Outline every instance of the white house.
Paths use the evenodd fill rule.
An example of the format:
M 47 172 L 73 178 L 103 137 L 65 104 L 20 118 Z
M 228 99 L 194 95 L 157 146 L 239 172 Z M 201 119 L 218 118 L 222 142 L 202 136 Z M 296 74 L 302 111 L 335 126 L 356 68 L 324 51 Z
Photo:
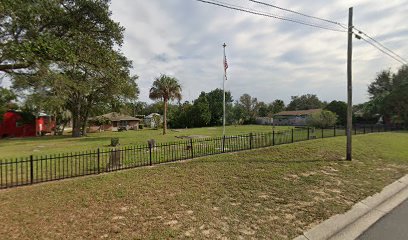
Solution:
M 156 113 L 153 113 L 149 114 L 150 115 L 144 117 L 144 123 L 146 127 L 152 128 L 156 128 L 158 127 L 156 121 L 154 119 L 159 117 L 160 118 L 160 122 L 159 124 L 163 123 L 163 118 L 160 114 Z

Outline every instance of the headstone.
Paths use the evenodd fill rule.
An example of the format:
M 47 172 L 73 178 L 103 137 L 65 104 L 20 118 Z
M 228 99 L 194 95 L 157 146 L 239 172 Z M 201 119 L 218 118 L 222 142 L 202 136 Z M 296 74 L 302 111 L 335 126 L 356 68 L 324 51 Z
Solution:
M 107 166 L 107 170 L 112 169 L 116 169 L 121 167 L 121 153 L 120 149 L 113 149 L 110 153 L 109 161 Z
M 148 144 L 149 148 L 154 148 L 156 144 L 155 145 L 155 140 L 154 139 L 150 139 L 149 141 L 148 139 Z

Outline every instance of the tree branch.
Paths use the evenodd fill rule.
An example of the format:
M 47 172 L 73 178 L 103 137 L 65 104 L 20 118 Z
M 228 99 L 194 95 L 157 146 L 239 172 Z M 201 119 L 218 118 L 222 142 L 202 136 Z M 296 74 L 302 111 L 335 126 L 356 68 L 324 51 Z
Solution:
M 0 71 L 7 72 L 9 72 L 9 70 L 14 70 L 27 68 L 31 66 L 31 64 L 27 63 L 16 63 L 14 64 L 0 64 Z

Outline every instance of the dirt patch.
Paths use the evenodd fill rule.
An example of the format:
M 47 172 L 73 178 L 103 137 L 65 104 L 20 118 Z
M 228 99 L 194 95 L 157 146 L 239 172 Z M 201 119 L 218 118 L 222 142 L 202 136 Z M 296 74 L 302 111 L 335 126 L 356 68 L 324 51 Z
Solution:
M 170 226 L 174 226 L 179 223 L 178 222 L 177 220 L 176 220 L 172 220 L 167 222 L 164 224 Z
M 203 135 L 191 135 L 187 136 L 175 136 L 176 138 L 183 139 L 198 139 L 209 138 L 209 136 Z
M 306 177 L 312 176 L 317 174 L 317 172 L 313 171 L 309 171 L 311 172 L 305 172 L 300 174 L 301 176 Z
M 299 176 L 294 174 L 289 174 L 291 175 L 288 175 L 282 178 L 289 181 L 298 180 L 300 177 Z

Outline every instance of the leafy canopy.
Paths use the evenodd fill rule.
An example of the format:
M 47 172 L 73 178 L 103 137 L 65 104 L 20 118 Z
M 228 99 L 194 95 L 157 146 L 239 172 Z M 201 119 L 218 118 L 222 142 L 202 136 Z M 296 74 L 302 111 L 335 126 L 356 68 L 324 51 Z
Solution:
M 100 51 L 95 51 L 95 47 L 109 50 L 115 45 L 121 45 L 123 40 L 123 28 L 117 23 L 110 19 L 109 0 L 33 0 L 29 1 L 21 0 L 2 0 L 0 4 L 0 44 L 2 53 L 0 57 L 0 71 L 12 73 L 24 70 L 37 71 L 42 65 L 70 63 L 91 63 L 97 59 L 101 64 L 106 58 L 106 54 L 100 54 Z
M 303 110 L 316 109 L 323 108 L 325 104 L 321 101 L 319 99 L 316 95 L 312 94 L 305 94 L 307 95 L 297 96 L 293 96 L 291 97 L 291 101 L 287 107 L 287 110 L 291 111 L 296 110 Z
M 80 136 L 80 129 L 84 134 L 88 117 L 107 105 L 116 106 L 121 103 L 132 101 L 137 98 L 138 90 L 136 82 L 137 76 L 130 76 L 130 70 L 132 64 L 120 51 L 120 47 L 123 41 L 123 34 L 124 28 L 111 19 L 108 0 L 34 0 L 30 1 L 16 0 L 3 0 L 0 7 L 5 10 L 4 14 L 0 15 L 1 32 L 0 41 L 2 53 L 0 61 L 0 70 L 10 75 L 15 89 L 29 95 L 27 99 L 36 99 L 36 108 L 48 111 L 56 115 L 67 110 L 72 113 L 73 127 L 73 136 Z
M 322 110 L 322 111 L 314 113 L 307 118 L 307 125 L 312 127 L 321 128 L 326 128 L 330 127 L 335 126 L 337 119 L 337 115 L 334 113 L 330 111 Z
M 161 76 L 156 78 L 151 89 L 150 90 L 149 97 L 153 100 L 162 100 L 166 101 L 171 100 L 178 100 L 180 101 L 182 97 L 181 93 L 182 91 L 181 86 L 176 78 L 168 76 L 164 74 L 161 74 Z
M 402 124 L 408 127 L 408 65 L 403 65 L 398 69 L 397 73 L 392 74 L 390 70 L 379 72 L 374 81 L 369 85 L 368 90 L 370 100 L 367 104 L 367 111 L 373 115 L 378 114 L 382 115 L 387 123 L 392 122 L 396 124 Z
M 335 101 L 335 100 L 331 102 L 325 107 L 325 109 L 334 113 L 338 116 L 337 120 L 337 124 L 342 126 L 346 126 L 347 118 L 347 103 L 346 103 L 342 101 Z

